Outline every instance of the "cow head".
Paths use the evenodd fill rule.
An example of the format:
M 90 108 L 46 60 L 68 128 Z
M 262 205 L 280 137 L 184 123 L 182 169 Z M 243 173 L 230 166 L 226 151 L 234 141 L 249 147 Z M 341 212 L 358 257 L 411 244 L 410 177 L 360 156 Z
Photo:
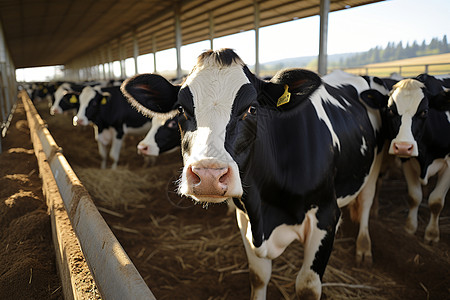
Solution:
M 78 110 L 80 104 L 79 103 L 79 93 L 75 92 L 68 92 L 64 94 L 59 103 L 59 106 L 63 112 L 65 112 L 71 110 Z
M 180 133 L 178 127 L 178 116 L 174 116 L 176 117 L 166 120 L 165 118 L 160 118 L 156 117 L 152 118 L 152 124 L 151 128 L 143 140 L 138 144 L 137 148 L 138 154 L 149 156 L 157 156 L 162 153 L 170 150 L 180 145 Z
M 385 96 L 374 90 L 369 90 L 361 93 L 361 98 L 368 104 L 373 107 L 381 108 L 387 131 L 387 136 L 391 142 L 389 149 L 390 154 L 405 158 L 418 156 L 420 151 L 419 146 L 419 142 L 422 138 L 428 116 L 429 109 L 445 110 L 449 110 L 450 106 L 450 93 L 444 90 L 442 84 L 432 76 L 423 74 L 414 79 L 404 79 L 395 84 L 389 96 Z
M 68 92 L 72 91 L 71 87 L 69 83 L 62 83 L 55 92 L 54 95 L 54 101 L 50 109 L 50 114 L 52 115 L 56 114 L 60 114 L 63 112 L 59 104 L 64 95 Z
M 89 124 L 89 120 L 94 120 L 95 116 L 97 115 L 100 108 L 100 105 L 105 104 L 107 95 L 103 95 L 97 88 L 89 87 L 91 86 L 86 86 L 82 91 L 79 97 L 79 109 L 77 115 L 73 118 L 73 122 L 74 126 L 79 125 L 85 126 Z
M 181 134 L 181 146 L 184 165 L 179 185 L 179 192 L 201 202 L 220 202 L 234 198 L 241 198 L 245 188 L 241 177 L 245 177 L 254 143 L 257 136 L 257 116 L 261 111 L 281 114 L 288 113 L 297 107 L 303 98 L 307 97 L 322 82 L 315 73 L 303 70 L 299 71 L 295 70 L 284 72 L 274 78 L 272 83 L 260 80 L 253 75 L 238 56 L 230 49 L 222 49 L 217 51 L 207 51 L 200 55 L 196 65 L 182 86 L 174 86 L 162 77 L 151 74 L 138 75 L 127 80 L 121 86 L 122 91 L 130 103 L 145 115 L 170 118 L 177 115 Z M 301 87 L 303 93 L 289 102 L 291 87 Z

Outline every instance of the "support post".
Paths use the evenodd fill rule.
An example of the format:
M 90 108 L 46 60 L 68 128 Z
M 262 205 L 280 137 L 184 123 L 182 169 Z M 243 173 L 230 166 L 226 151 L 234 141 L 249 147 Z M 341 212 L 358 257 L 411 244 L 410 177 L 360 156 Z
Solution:
M 320 0 L 320 37 L 319 46 L 318 69 L 318 73 L 322 76 L 327 73 L 327 50 L 328 28 L 328 16 L 330 5 L 330 0 Z
M 255 75 L 259 76 L 260 71 L 259 54 L 259 36 L 260 16 L 260 5 L 258 1 L 259 0 L 255 0 L 254 3 L 254 13 L 255 21 L 254 19 L 255 39 Z
M 214 37 L 214 22 L 213 13 L 211 10 L 209 13 L 209 27 L 210 45 L 210 49 L 212 50 L 214 49 L 214 45 L 213 41 Z
M 133 54 L 134 58 L 135 74 L 138 74 L 138 61 L 139 49 L 139 45 L 137 37 L 137 32 L 135 29 L 133 32 Z
M 176 52 L 177 66 L 176 75 L 177 79 L 182 77 L 181 58 L 181 47 L 182 43 L 181 24 L 180 15 L 181 15 L 179 2 L 176 3 L 175 12 L 175 34 Z

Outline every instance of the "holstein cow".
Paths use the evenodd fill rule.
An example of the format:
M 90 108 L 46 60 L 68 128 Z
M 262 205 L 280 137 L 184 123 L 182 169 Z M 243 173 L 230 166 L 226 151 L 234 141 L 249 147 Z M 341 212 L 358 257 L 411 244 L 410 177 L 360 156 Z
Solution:
M 73 124 L 85 126 L 89 124 L 89 121 L 94 124 L 95 134 L 95 139 L 97 140 L 99 152 L 102 159 L 101 168 L 106 168 L 108 155 L 107 147 L 111 145 L 109 155 L 113 162 L 111 168 L 115 169 L 118 163 L 123 139 L 126 134 L 144 135 L 151 128 L 151 120 L 139 113 L 128 104 L 120 91 L 120 87 L 94 88 L 87 86 L 82 91 L 79 97 L 80 105 L 77 115 L 73 118 Z
M 362 99 L 372 106 L 381 108 L 386 126 L 387 136 L 390 142 L 389 153 L 402 158 L 402 165 L 410 196 L 409 211 L 405 228 L 408 233 L 415 234 L 418 225 L 417 218 L 418 209 L 423 197 L 421 185 L 427 185 L 429 178 L 437 174 L 438 176 L 437 183 L 428 200 L 431 216 L 425 231 L 425 241 L 429 243 L 439 241 L 439 216 L 444 204 L 446 194 L 450 186 L 450 91 L 450 76 L 437 78 L 423 73 L 416 78 L 402 80 L 393 86 L 390 96 L 385 96 L 373 90 L 364 91 L 361 95 Z
M 59 114 L 63 112 L 59 104 L 64 95 L 69 92 L 75 92 L 80 93 L 84 87 L 83 85 L 75 84 L 67 82 L 64 82 L 58 87 L 54 93 L 54 96 L 53 103 L 50 109 L 50 115 Z
M 176 116 L 170 119 L 156 117 L 152 118 L 152 124 L 150 129 L 142 141 L 140 141 L 137 147 L 138 154 L 149 156 L 158 156 L 162 153 L 172 150 L 176 149 L 177 146 L 180 146 L 180 142 L 181 138 L 178 126 L 178 117 Z
M 279 256 L 292 241 L 299 240 L 304 244 L 304 260 L 296 280 L 296 293 L 302 299 L 319 299 L 321 295 L 321 280 L 330 256 L 340 214 L 339 207 L 356 200 L 362 212 L 371 203 L 381 158 L 377 153 L 376 129 L 381 124 L 371 124 L 378 118 L 370 118 L 365 107 L 359 100 L 359 93 L 370 87 L 363 78 L 355 78 L 352 84 L 329 85 L 313 72 L 297 69 L 281 71 L 270 82 L 260 81 L 231 49 L 222 49 L 201 54 L 196 65 L 182 86 L 174 86 L 162 77 L 154 74 L 141 74 L 126 80 L 121 87 L 129 102 L 145 115 L 170 118 L 178 114 L 184 165 L 179 185 L 179 193 L 200 202 L 215 203 L 233 200 L 237 208 L 237 220 L 242 236 L 249 263 L 252 299 L 265 299 L 267 286 L 271 276 L 271 260 Z

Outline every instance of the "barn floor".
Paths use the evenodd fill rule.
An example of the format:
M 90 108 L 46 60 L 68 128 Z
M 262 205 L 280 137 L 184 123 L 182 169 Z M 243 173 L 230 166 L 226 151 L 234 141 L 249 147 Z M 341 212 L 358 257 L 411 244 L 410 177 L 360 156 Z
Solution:
M 100 161 L 92 128 L 73 128 L 70 115 L 49 116 L 47 103 L 42 102 L 35 104 L 43 119 L 47 122 L 50 131 L 75 171 L 91 194 L 101 213 L 145 280 L 157 299 L 248 299 L 250 293 L 246 257 L 234 216 L 227 215 L 227 207 L 223 205 L 210 206 L 206 209 L 176 195 L 173 182 L 177 179 L 182 163 L 178 152 L 163 155 L 152 165 L 136 154 L 136 147 L 140 137 L 129 137 L 125 140 L 118 171 L 99 170 Z M 323 299 L 450 299 L 450 210 L 448 202 L 441 216 L 441 243 L 431 246 L 423 243 L 424 229 L 429 217 L 429 211 L 425 204 L 421 206 L 419 213 L 419 229 L 415 236 L 408 236 L 402 228 L 407 214 L 406 186 L 401 176 L 397 174 L 386 180 L 380 195 L 378 218 L 371 218 L 370 225 L 374 260 L 373 267 L 357 267 L 354 261 L 356 226 L 345 215 L 324 278 Z M 303 249 L 299 243 L 293 243 L 283 255 L 274 261 L 273 273 L 268 292 L 268 299 L 295 299 L 294 290 L 295 277 L 301 265 Z M 12 140 L 15 134 L 8 134 L 7 139 Z M 0 299 L 4 299 L 0 287 Z M 24 158 L 20 158 L 18 164 L 23 162 Z

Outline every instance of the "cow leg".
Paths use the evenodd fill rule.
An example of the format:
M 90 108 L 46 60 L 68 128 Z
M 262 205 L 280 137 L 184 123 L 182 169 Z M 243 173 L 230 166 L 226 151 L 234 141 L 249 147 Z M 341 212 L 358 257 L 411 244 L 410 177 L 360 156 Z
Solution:
M 104 169 L 106 168 L 108 152 L 107 149 L 107 145 L 103 144 L 102 142 L 98 141 L 98 147 L 99 153 L 101 157 L 102 161 L 101 162 L 101 168 Z
M 439 216 L 442 209 L 444 205 L 446 194 L 449 189 L 450 185 L 450 168 L 446 166 L 444 170 L 439 173 L 437 182 L 435 188 L 429 197 L 428 204 L 431 212 L 430 219 L 425 231 L 425 242 L 430 243 L 437 243 L 439 240 Z
M 249 221 L 246 215 L 240 209 L 236 209 L 236 216 L 238 225 L 240 230 L 244 245 L 248 260 L 249 268 L 249 273 L 251 288 L 251 300 L 262 300 L 266 299 L 267 287 L 271 276 L 272 268 L 272 263 L 271 259 L 263 258 L 257 256 L 253 250 L 247 238 L 247 230 L 251 230 L 249 226 Z
M 306 214 L 304 222 L 304 236 L 303 240 L 304 246 L 304 255 L 303 264 L 296 278 L 296 294 L 299 299 L 316 300 L 320 299 L 322 290 L 321 281 L 332 250 L 337 222 L 339 219 L 340 212 L 336 205 L 332 210 L 328 209 L 328 212 L 321 212 L 325 216 L 319 217 L 317 208 L 312 209 Z M 320 226 L 327 229 L 319 228 L 319 220 L 321 219 Z M 325 207 L 323 210 L 327 210 Z
M 112 169 L 116 169 L 118 164 L 120 153 L 121 148 L 123 140 L 123 138 L 119 138 L 115 136 L 112 142 L 112 145 L 110 151 L 110 157 L 113 161 L 111 168 Z
M 409 159 L 407 162 L 403 163 L 403 170 L 406 182 L 407 182 L 409 198 L 409 211 L 407 219 L 405 226 L 405 230 L 410 234 L 414 234 L 417 229 L 418 223 L 417 219 L 418 209 L 423 197 L 422 192 L 422 188 L 419 180 L 419 176 L 413 164 L 413 160 Z
M 356 261 L 358 265 L 364 264 L 363 265 L 369 266 L 373 263 L 371 247 L 371 241 L 369 231 L 369 220 L 371 208 L 375 197 L 378 197 L 377 192 L 381 187 L 382 178 L 380 182 L 380 172 L 383 161 L 384 151 L 377 155 L 366 183 L 357 198 L 359 210 L 358 217 L 360 226 L 356 244 Z M 378 198 L 377 200 L 377 206 L 378 204 Z

